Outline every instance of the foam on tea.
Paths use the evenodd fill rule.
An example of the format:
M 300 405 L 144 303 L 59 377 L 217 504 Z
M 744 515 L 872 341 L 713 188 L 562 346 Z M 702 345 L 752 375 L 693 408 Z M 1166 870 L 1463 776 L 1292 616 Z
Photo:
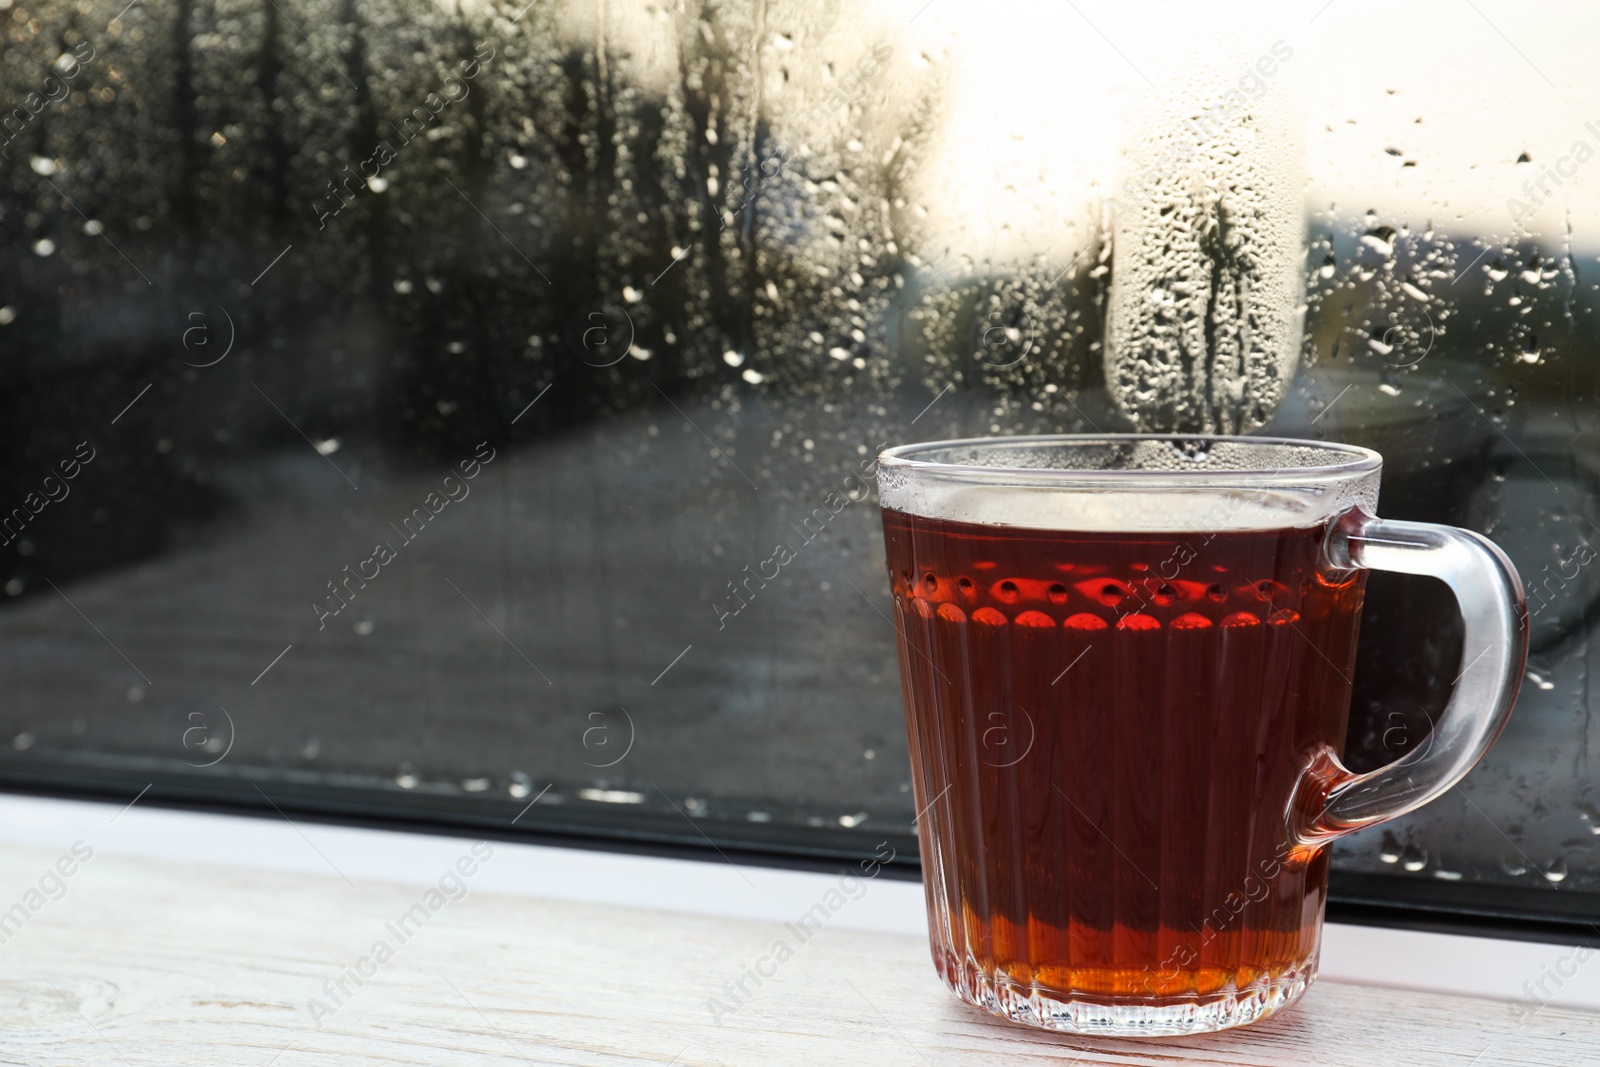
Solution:
M 1303 153 L 1280 87 L 1268 83 L 1252 68 L 1217 62 L 1157 93 L 1127 153 L 1125 172 L 1112 199 L 1113 265 L 1105 337 L 1106 386 L 1117 405 L 1139 431 L 1243 433 L 1267 423 L 1284 395 L 1297 365 L 1303 318 Z

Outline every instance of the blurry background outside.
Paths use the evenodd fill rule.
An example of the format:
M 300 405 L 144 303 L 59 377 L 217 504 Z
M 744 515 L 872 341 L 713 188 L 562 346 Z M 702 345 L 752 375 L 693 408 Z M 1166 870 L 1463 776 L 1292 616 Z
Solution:
M 1508 549 L 1530 589 L 1534 653 L 1513 722 L 1482 766 L 1445 800 L 1336 846 L 1335 896 L 1534 917 L 1592 915 L 1600 888 L 1600 753 L 1591 749 L 1599 533 L 1600 70 L 1587 54 L 1600 13 L 1486 0 L 1396 6 L 1360 0 L 1206 8 L 1174 4 L 604 0 L 438 4 L 425 0 L 0 1 L 0 678 L 0 783 L 231 803 L 832 855 L 868 855 L 885 839 L 914 856 L 913 808 L 870 459 L 883 444 L 954 436 L 1131 429 L 1108 381 L 1103 339 L 1120 222 L 1181 166 L 1186 120 L 1282 138 L 1305 228 L 1294 262 L 1298 364 L 1262 432 L 1366 444 L 1385 454 L 1382 514 L 1476 528 Z M 1426 581 L 1374 576 L 1368 598 L 1347 762 L 1365 770 L 1423 743 L 1460 660 L 1450 596 Z

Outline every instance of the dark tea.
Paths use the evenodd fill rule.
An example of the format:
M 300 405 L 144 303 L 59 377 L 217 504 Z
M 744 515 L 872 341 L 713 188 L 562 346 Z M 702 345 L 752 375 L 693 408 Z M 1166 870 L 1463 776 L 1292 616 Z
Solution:
M 1062 1003 L 1185 1005 L 1250 989 L 1293 999 L 1314 966 L 1327 878 L 1327 852 L 1289 848 L 1286 815 L 1297 778 L 1319 747 L 1342 750 L 1365 572 L 1331 573 L 1320 564 L 1327 527 L 1197 533 L 1086 533 L 970 524 L 886 510 L 884 520 L 936 966 L 948 983 L 973 1001 L 1025 1021 Z

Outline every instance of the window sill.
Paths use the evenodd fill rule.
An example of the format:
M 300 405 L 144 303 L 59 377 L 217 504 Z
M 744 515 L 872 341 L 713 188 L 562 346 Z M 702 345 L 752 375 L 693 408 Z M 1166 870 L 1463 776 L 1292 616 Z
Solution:
M 921 886 L 875 879 L 803 942 L 786 926 L 840 883 L 832 876 L 497 843 L 488 856 L 464 839 L 0 795 L 0 914 L 21 901 L 28 915 L 5 940 L 8 1049 L 21 1062 L 237 1063 L 288 1066 L 330 1058 L 371 1063 L 975 1064 L 1013 1061 L 1198 1065 L 1571 1063 L 1600 1057 L 1595 1017 L 1571 1009 L 1600 1003 L 1600 968 L 1578 967 L 1543 1008 L 1508 1000 L 1572 955 L 1556 946 L 1331 926 L 1321 979 L 1297 1008 L 1257 1026 L 1214 1036 L 1139 1042 L 1043 1035 L 992 1020 L 959 1004 L 934 977 L 922 932 Z M 794 951 L 759 987 L 745 973 L 783 938 Z M 1382 982 L 1417 985 L 1429 966 L 1454 979 L 1454 993 L 1381 987 Z M 49 870 L 70 871 L 29 896 Z M 1461 995 L 1500 991 L 1499 1001 Z

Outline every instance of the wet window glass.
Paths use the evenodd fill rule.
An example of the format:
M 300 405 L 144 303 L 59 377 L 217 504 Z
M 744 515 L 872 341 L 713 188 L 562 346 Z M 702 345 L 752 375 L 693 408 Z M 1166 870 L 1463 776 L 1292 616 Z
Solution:
M 821 855 L 915 853 L 911 791 L 872 461 L 883 444 L 961 436 L 1150 429 L 1271 434 L 1353 442 L 1384 453 L 1383 515 L 1475 528 L 1506 547 L 1529 589 L 1533 652 L 1515 715 L 1486 761 L 1447 799 L 1336 846 L 1336 899 L 1555 921 L 1592 913 L 1600 886 L 1600 801 L 1590 740 L 1600 578 L 1597 551 L 1600 137 L 1592 13 L 1551 5 L 1159 5 L 733 0 L 724 3 L 297 0 L 0 0 L 0 671 L 0 780 L 15 786 L 536 831 Z M 1350 766 L 1367 770 L 1425 744 L 1463 655 L 1448 592 L 1424 580 L 1373 576 L 1347 744 Z

